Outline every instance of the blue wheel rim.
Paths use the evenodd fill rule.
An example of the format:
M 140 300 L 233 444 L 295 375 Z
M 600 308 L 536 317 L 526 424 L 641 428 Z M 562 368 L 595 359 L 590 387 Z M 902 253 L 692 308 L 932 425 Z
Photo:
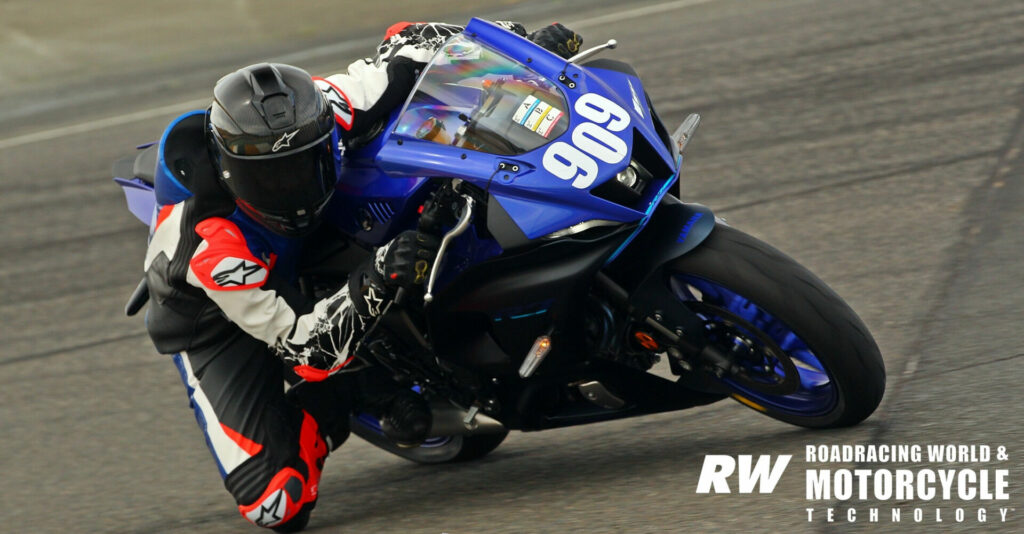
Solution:
M 380 421 L 375 417 L 369 414 L 363 413 L 359 413 L 356 419 L 359 423 L 380 435 L 384 435 L 381 429 Z M 452 436 L 442 436 L 438 437 L 429 438 L 419 445 L 420 448 L 434 448 L 443 446 L 447 444 L 452 440 Z
M 736 380 L 726 377 L 721 380 L 744 398 L 777 412 L 806 417 L 826 414 L 834 408 L 838 398 L 836 386 L 832 376 L 804 340 L 783 321 L 747 298 L 715 282 L 691 275 L 674 275 L 670 284 L 676 297 L 685 302 L 701 302 L 703 308 L 710 307 L 717 308 L 742 319 L 759 330 L 759 334 L 771 339 L 790 359 L 796 367 L 799 383 L 796 391 L 785 395 L 773 395 L 755 390 Z M 718 326 L 726 322 L 723 318 L 707 312 L 698 312 L 707 324 Z M 782 372 L 781 366 L 775 366 L 773 372 Z

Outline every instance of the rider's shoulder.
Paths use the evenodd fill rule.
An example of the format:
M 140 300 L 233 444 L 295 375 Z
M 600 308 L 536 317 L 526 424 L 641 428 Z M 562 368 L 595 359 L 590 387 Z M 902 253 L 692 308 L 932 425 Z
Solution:
M 223 217 L 210 217 L 196 224 L 195 231 L 203 240 L 190 262 L 190 268 L 202 285 L 212 290 L 235 290 L 261 287 L 266 281 L 270 270 L 277 257 L 273 254 L 257 254 L 260 247 L 253 247 L 253 236 L 249 235 L 235 222 Z

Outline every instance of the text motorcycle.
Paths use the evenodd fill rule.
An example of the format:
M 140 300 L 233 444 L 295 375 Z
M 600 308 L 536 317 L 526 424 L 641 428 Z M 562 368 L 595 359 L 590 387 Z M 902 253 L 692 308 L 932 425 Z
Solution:
M 691 114 L 671 136 L 658 118 L 635 71 L 628 64 L 608 59 L 589 59 L 615 41 L 581 53 L 568 61 L 496 25 L 474 18 L 463 33 L 445 43 L 422 73 L 406 105 L 372 133 L 346 147 L 342 177 L 325 220 L 348 237 L 348 246 L 330 246 L 300 274 L 300 288 L 314 296 L 345 282 L 349 270 L 367 258 L 372 248 L 413 227 L 442 236 L 441 248 L 422 292 L 402 292 L 368 330 L 345 373 L 379 365 L 429 400 L 434 414 L 429 439 L 417 448 L 401 448 L 387 439 L 372 415 L 352 414 L 352 431 L 372 444 L 415 462 L 436 463 L 480 458 L 496 448 L 511 430 L 534 431 L 684 409 L 730 397 L 773 418 L 813 429 L 858 424 L 875 410 L 884 394 L 885 372 L 880 352 L 866 327 L 845 302 L 812 273 L 773 248 L 717 219 L 707 207 L 683 202 L 670 193 L 700 117 Z M 182 139 L 202 138 L 203 110 L 176 118 L 158 143 L 141 147 L 138 155 L 114 164 L 115 179 L 124 189 L 132 213 L 152 226 L 158 208 L 191 196 L 189 182 L 173 171 L 204 153 Z M 142 282 L 125 309 L 131 316 L 143 307 L 148 290 Z

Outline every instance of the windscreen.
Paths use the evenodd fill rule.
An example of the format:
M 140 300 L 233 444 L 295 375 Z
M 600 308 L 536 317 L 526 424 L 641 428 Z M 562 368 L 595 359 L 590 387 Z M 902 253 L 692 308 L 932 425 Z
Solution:
M 421 77 L 415 90 L 402 112 L 395 130 L 399 134 L 436 143 L 499 155 L 517 155 L 539 148 L 564 133 L 568 127 L 569 117 L 564 96 L 549 80 L 466 35 L 459 35 L 448 41 L 436 54 Z

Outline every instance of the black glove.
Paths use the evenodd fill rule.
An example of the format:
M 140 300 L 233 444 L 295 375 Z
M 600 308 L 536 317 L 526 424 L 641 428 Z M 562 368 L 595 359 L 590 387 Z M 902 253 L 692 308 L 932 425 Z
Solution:
M 583 41 L 580 35 L 557 22 L 537 30 L 528 35 L 528 39 L 548 50 L 556 53 L 562 57 L 568 59 L 579 53 Z
M 363 317 L 377 317 L 383 312 L 387 304 L 395 297 L 397 288 L 408 288 L 416 284 L 422 284 L 426 279 L 439 247 L 439 241 L 434 235 L 410 230 L 400 234 L 386 244 L 378 248 L 373 261 L 365 263 L 351 273 L 349 280 L 349 293 L 357 313 Z
M 408 288 L 415 285 L 424 283 L 429 273 L 431 265 L 435 258 L 440 244 L 438 238 L 430 234 L 409 230 L 398 235 L 388 243 L 377 250 L 374 265 L 374 270 L 381 275 L 383 283 L 388 286 Z

